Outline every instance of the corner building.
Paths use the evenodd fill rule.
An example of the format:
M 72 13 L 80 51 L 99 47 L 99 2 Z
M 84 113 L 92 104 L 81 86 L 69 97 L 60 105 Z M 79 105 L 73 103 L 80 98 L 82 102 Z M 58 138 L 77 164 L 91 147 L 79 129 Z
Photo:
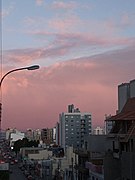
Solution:
M 82 148 L 84 144 L 84 137 L 92 134 L 92 120 L 91 113 L 83 113 L 77 108 L 75 109 L 73 104 L 68 106 L 68 112 L 66 113 L 62 112 L 59 117 L 59 140 L 60 146 L 64 148 L 64 149 L 69 146 L 73 146 L 75 148 Z

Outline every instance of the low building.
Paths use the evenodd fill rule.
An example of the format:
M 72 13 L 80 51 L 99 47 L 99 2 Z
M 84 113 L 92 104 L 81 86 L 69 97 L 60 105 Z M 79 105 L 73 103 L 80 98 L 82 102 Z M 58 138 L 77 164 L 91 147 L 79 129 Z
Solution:
M 15 141 L 20 140 L 18 139 L 22 140 L 25 136 L 25 134 L 20 132 L 15 132 L 17 133 L 14 132 L 10 134 L 10 144 L 11 150 L 13 148 Z
M 52 151 L 48 151 L 47 149 L 41 149 L 43 150 L 39 150 L 38 153 L 32 153 L 32 150 L 31 153 L 28 153 L 28 158 L 30 159 L 39 160 L 44 159 L 48 159 L 52 157 Z
M 104 134 L 104 130 L 100 127 L 99 126 L 97 127 L 93 130 L 93 134 L 96 135 L 103 135 Z
M 84 148 L 76 150 L 76 152 L 78 155 L 78 164 L 77 168 L 78 172 L 78 177 L 79 175 L 80 179 L 85 179 L 89 178 L 91 180 L 92 179 L 104 180 L 104 160 L 105 152 L 107 148 L 108 146 L 109 148 L 109 143 L 107 142 L 106 135 L 92 135 L 86 137 L 84 143 Z
M 33 154 L 37 154 L 38 155 L 41 150 L 45 150 L 43 148 L 35 147 L 24 147 L 20 148 L 20 154 L 23 160 L 24 159 L 28 159 L 28 155 Z

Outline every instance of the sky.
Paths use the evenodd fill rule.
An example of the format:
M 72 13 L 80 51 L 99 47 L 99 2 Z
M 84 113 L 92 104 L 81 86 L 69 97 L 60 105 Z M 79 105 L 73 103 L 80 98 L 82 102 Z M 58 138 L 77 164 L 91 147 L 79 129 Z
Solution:
M 54 127 L 59 120 L 59 114 L 63 112 L 67 112 L 67 105 L 73 104 L 80 109 L 81 112 L 90 112 L 92 115 L 92 121 L 93 127 L 99 126 L 103 127 L 104 124 L 105 114 L 110 114 L 115 115 L 118 105 L 118 85 L 129 81 L 135 79 L 135 0 L 129 0 L 127 1 L 119 0 L 32 0 L 0 0 L 2 5 L 1 12 L 1 71 L 1 77 L 9 71 L 16 68 L 25 67 L 36 64 L 40 65 L 40 69 L 33 71 L 29 71 L 25 70 L 12 73 L 5 78 L 2 84 L 2 129 L 10 128 L 24 129 L 31 128 L 33 129 L 50 128 Z

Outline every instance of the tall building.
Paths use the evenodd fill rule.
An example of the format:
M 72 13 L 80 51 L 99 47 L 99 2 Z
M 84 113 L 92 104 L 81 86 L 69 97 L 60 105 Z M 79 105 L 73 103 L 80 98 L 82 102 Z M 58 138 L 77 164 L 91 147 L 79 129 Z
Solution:
M 52 129 L 46 128 L 45 128 L 41 130 L 41 138 L 44 144 L 45 143 L 47 145 L 49 145 L 53 143 L 53 129 L 51 128 Z
M 68 108 L 68 112 L 62 112 L 59 117 L 59 145 L 65 148 L 68 146 L 72 146 L 76 148 L 81 148 L 83 145 L 84 141 L 84 137 L 87 135 L 91 135 L 92 133 L 92 120 L 91 113 L 82 113 L 78 108 L 74 108 L 74 105 L 69 105 Z
M 130 98 L 135 97 L 135 80 L 131 80 L 130 83 Z
M 32 140 L 34 140 L 33 130 L 30 128 L 29 127 L 26 131 L 25 135 L 27 139 L 31 141 Z
M 111 133 L 110 132 L 113 126 L 113 122 L 111 121 L 107 121 L 107 119 L 111 118 L 111 114 L 107 115 L 106 113 L 105 115 L 104 128 L 105 134 Z
M 135 80 L 132 80 L 128 83 L 123 83 L 118 86 L 118 112 L 121 112 L 122 109 L 129 98 L 135 97 Z
M 59 122 L 57 122 L 56 127 L 56 144 L 59 145 L 60 145 L 60 130 L 59 126 L 60 126 Z
M 39 141 L 41 140 L 41 130 L 39 129 L 37 129 L 33 131 L 34 140 Z

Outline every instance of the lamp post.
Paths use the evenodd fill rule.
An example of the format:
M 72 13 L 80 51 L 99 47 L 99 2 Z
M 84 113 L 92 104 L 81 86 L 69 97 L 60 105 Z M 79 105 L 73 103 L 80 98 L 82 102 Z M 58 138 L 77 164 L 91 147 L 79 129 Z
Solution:
M 19 68 L 14 69 L 9 71 L 1 78 L 0 83 L 0 92 L 1 90 L 2 83 L 6 76 L 11 73 L 16 71 L 27 70 L 35 70 L 40 68 L 39 65 L 33 65 L 31 66 Z M 0 106 L 0 133 L 1 131 L 1 121 L 2 107 L 2 101 L 1 99 Z

